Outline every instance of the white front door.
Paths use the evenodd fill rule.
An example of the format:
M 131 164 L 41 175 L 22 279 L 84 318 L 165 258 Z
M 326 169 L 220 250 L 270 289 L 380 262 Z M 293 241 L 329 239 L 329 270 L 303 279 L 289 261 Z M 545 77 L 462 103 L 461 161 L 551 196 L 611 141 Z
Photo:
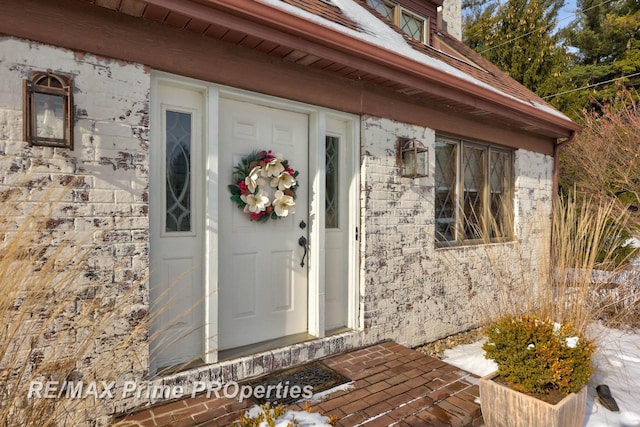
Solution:
M 218 349 L 222 350 L 308 331 L 308 255 L 304 260 L 305 248 L 299 245 L 301 238 L 308 239 L 309 221 L 308 174 L 309 116 L 305 114 L 228 99 L 219 99 L 219 220 L 218 331 Z M 233 168 L 247 155 L 260 149 L 282 154 L 292 168 L 299 171 L 294 214 L 277 220 L 269 219 L 266 223 L 254 221 L 232 202 L 227 186 L 232 183 Z
M 151 361 L 152 371 L 163 368 L 201 360 L 203 356 L 203 217 L 204 213 L 203 188 L 203 159 L 204 153 L 203 124 L 204 94 L 200 91 L 159 83 L 155 93 L 156 99 L 152 108 L 153 123 L 151 145 L 150 224 L 151 264 L 150 289 L 152 322 L 151 335 Z

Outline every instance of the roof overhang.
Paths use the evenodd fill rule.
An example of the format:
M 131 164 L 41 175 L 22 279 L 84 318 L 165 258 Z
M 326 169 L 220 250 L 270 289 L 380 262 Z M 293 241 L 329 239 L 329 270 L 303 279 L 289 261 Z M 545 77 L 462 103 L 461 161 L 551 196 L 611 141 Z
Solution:
M 491 115 L 504 118 L 519 124 L 519 128 L 526 131 L 559 138 L 569 137 L 572 131 L 579 131 L 582 127 L 550 108 L 545 109 L 454 75 L 354 37 L 343 32 L 331 31 L 320 23 L 255 0 L 198 0 L 194 1 L 176 0 L 146 0 L 146 2 L 187 16 L 205 21 L 210 24 L 234 29 L 249 35 L 290 47 L 322 59 L 342 64 L 375 76 L 388 87 L 390 81 L 402 86 L 396 90 L 409 96 L 420 95 L 440 100 L 455 108 L 456 104 L 471 115 Z
M 322 24 L 322 20 L 309 18 L 263 1 L 248 0 L 81 0 L 87 6 L 111 9 L 119 13 L 160 23 L 165 26 L 187 30 L 184 23 L 192 19 L 203 35 L 257 50 L 266 42 L 277 47 L 265 54 L 274 55 L 285 46 L 291 53 L 285 59 L 300 65 L 318 68 L 321 62 L 323 71 L 389 90 L 414 102 L 440 106 L 442 109 L 496 123 L 526 132 L 552 138 L 566 138 L 582 128 L 557 111 L 507 94 L 497 89 L 433 66 L 354 36 L 349 30 L 339 31 Z M 71 0 L 24 0 L 20 6 L 23 10 L 44 8 L 46 13 L 64 13 L 61 9 L 70 8 Z M 0 25 L 0 31 L 7 27 L 12 35 L 23 35 L 27 38 L 37 30 L 23 28 L 24 24 L 6 22 Z M 97 53 L 117 52 L 117 47 L 103 47 Z M 73 14 L 80 17 L 82 13 L 77 7 Z

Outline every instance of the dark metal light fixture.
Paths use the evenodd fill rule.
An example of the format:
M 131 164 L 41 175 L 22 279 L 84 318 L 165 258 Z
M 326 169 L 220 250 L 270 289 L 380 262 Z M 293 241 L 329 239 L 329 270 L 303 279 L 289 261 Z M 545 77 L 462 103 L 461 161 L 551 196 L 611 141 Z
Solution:
M 33 72 L 30 79 L 24 81 L 24 139 L 31 145 L 59 147 L 73 149 L 73 122 L 72 79 L 68 76 L 52 73 L 50 70 L 46 72 Z
M 428 149 L 420 142 L 413 138 L 399 138 L 398 143 L 398 164 L 401 169 L 401 177 L 419 178 L 428 176 Z

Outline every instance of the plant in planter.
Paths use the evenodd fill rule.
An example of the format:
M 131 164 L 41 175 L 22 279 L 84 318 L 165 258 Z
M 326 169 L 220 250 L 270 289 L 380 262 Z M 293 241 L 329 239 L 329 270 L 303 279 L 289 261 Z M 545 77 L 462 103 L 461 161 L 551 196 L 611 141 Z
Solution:
M 593 343 L 580 334 L 570 325 L 562 325 L 530 315 L 504 317 L 487 328 L 488 341 L 483 346 L 486 358 L 494 360 L 498 367 L 498 371 L 480 379 L 480 395 L 483 417 L 487 426 L 533 426 L 558 427 L 581 426 L 584 418 L 586 401 L 586 385 L 592 373 L 591 357 L 595 349 Z

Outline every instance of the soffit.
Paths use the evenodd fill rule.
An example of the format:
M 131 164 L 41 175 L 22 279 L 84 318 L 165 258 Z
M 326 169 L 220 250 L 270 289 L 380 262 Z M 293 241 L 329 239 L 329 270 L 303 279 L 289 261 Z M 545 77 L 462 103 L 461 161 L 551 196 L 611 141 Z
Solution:
M 426 88 L 423 81 L 419 84 L 410 84 L 388 77 L 369 68 L 358 66 L 357 61 L 338 61 L 320 54 L 314 54 L 312 49 L 300 49 L 300 37 L 295 39 L 297 43 L 287 43 L 286 38 L 275 39 L 267 36 L 254 25 L 235 25 L 244 18 L 226 11 L 215 10 L 213 4 L 207 0 L 186 0 L 179 2 L 172 0 L 79 0 L 84 2 L 125 14 L 249 49 L 286 61 L 393 91 L 416 102 L 423 103 L 456 113 L 472 116 L 482 116 L 482 121 L 493 120 L 500 122 L 501 126 L 514 128 L 558 138 L 568 136 L 570 131 L 580 129 L 577 125 L 567 122 L 547 126 L 544 119 L 529 120 L 528 114 L 505 115 L 499 111 L 486 109 L 483 102 L 470 101 L 464 94 L 457 93 L 448 86 L 432 82 Z M 434 41 L 435 47 L 426 46 L 408 39 L 416 53 L 432 57 L 465 73 L 513 98 L 532 105 L 546 103 L 518 84 L 463 44 L 446 34 L 439 33 Z M 295 7 L 354 31 L 365 32 L 359 25 L 347 16 L 329 0 L 280 0 L 288 5 Z M 213 9 L 212 13 L 228 14 L 229 22 L 219 19 L 215 22 L 208 18 L 200 19 L 195 11 Z M 184 5 L 185 13 L 172 9 L 176 3 Z M 354 0 L 362 6 L 371 11 L 363 0 Z M 402 34 L 400 30 L 394 27 L 396 31 Z

